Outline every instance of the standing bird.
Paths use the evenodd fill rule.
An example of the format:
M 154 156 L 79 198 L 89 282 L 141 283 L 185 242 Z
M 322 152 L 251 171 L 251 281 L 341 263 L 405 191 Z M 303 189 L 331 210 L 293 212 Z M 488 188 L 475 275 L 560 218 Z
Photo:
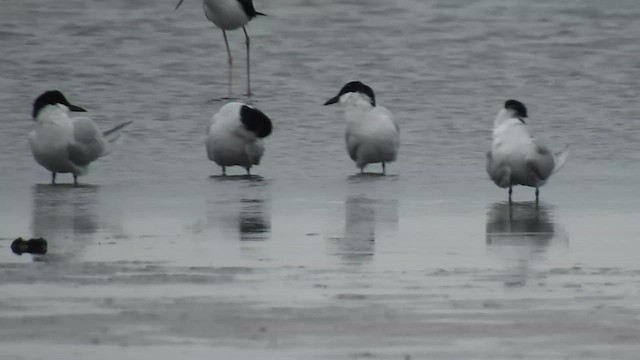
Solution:
M 374 92 L 370 87 L 358 81 L 354 81 L 346 84 L 336 96 L 326 101 L 324 105 L 330 105 L 338 102 L 344 106 L 347 125 L 345 136 L 347 150 L 350 156 L 362 173 L 366 165 L 372 163 L 382 163 L 382 174 L 386 174 L 386 163 L 396 160 L 399 144 L 399 128 L 390 111 L 383 107 L 376 104 Z
M 70 104 L 60 91 L 54 90 L 45 92 L 34 101 L 32 116 L 36 122 L 36 128 L 29 135 L 29 140 L 32 152 L 36 161 L 52 173 L 51 183 L 55 185 L 56 173 L 72 173 L 74 178 L 74 185 L 77 185 L 77 177 L 84 175 L 88 172 L 88 165 L 95 160 L 109 153 L 111 144 L 119 138 L 119 131 L 133 121 L 125 122 L 105 132 L 101 132 L 90 118 L 79 117 L 71 118 L 68 112 L 87 112 L 83 108 Z
M 245 27 L 251 19 L 257 16 L 267 16 L 264 14 L 256 11 L 251 0 L 203 0 L 203 6 L 205 14 L 208 20 L 222 30 L 228 56 L 228 64 L 229 68 L 228 77 L 228 82 L 229 98 L 231 98 L 232 92 L 232 65 L 233 61 L 227 37 L 226 31 L 242 28 L 246 39 L 246 46 L 247 96 L 251 96 L 250 67 L 250 39 Z M 183 0 L 180 0 L 175 9 L 177 9 L 182 4 Z
M 530 134 L 526 126 L 527 110 L 524 104 L 516 100 L 507 100 L 494 121 L 492 147 L 487 156 L 486 170 L 493 183 L 502 188 L 509 188 L 509 202 L 511 202 L 512 189 L 513 185 L 522 185 L 536 188 L 536 203 L 539 197 L 539 188 L 545 184 L 551 175 L 562 167 L 568 158 L 568 147 L 559 153 L 553 154 L 548 147 L 539 143 Z
M 246 169 L 247 175 L 251 175 L 250 168 L 254 165 L 258 165 L 264 152 L 264 145 L 262 139 L 270 135 L 272 131 L 272 124 L 270 119 L 261 111 L 243 103 L 237 102 L 232 102 L 224 105 L 212 118 L 205 144 L 208 158 L 222 167 L 222 175 L 226 175 L 226 166 L 241 166 Z

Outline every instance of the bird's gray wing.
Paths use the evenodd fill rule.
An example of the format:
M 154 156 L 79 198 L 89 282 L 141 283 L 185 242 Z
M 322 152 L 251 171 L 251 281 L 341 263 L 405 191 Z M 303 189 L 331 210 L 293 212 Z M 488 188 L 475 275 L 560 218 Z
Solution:
M 354 136 L 348 131 L 347 131 L 345 135 L 345 139 L 348 153 L 350 157 L 353 161 L 357 161 L 357 159 L 358 149 L 360 144 Z
M 81 166 L 85 166 L 99 157 L 105 154 L 106 149 L 106 145 L 101 132 L 90 118 L 73 118 L 73 129 L 74 141 L 68 145 L 69 160 L 75 164 Z
M 552 153 L 548 147 L 542 144 L 540 144 L 534 141 L 535 151 L 532 155 L 527 158 L 527 165 L 530 169 L 536 176 L 540 180 L 547 180 L 552 173 L 554 169 L 554 157 Z

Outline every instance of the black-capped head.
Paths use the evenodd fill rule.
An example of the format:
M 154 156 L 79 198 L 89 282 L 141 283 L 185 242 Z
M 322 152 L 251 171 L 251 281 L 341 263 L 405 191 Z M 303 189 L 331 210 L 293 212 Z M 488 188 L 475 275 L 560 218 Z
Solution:
M 262 138 L 266 137 L 270 135 L 272 131 L 272 122 L 264 113 L 257 109 L 250 107 L 246 105 L 242 105 L 240 112 L 240 119 L 245 128 L 250 131 L 256 134 L 257 137 Z
M 33 110 L 32 115 L 34 119 L 38 116 L 39 112 L 45 107 L 49 105 L 55 105 L 60 104 L 65 105 L 70 111 L 83 112 L 88 111 L 78 106 L 70 104 L 64 95 L 60 91 L 56 90 L 52 90 L 44 93 L 39 96 L 35 101 L 33 105 Z
M 528 118 L 527 110 L 524 104 L 517 100 L 511 99 L 505 102 L 504 108 L 508 110 L 512 110 L 514 112 L 514 116 L 518 118 L 523 121 L 524 121 L 524 119 Z
M 372 89 L 368 86 L 359 81 L 353 81 L 346 84 L 340 91 L 338 95 L 326 101 L 324 105 L 330 105 L 339 102 L 341 96 L 348 93 L 358 93 L 364 95 L 368 98 L 371 105 L 375 107 L 376 105 L 375 95 Z

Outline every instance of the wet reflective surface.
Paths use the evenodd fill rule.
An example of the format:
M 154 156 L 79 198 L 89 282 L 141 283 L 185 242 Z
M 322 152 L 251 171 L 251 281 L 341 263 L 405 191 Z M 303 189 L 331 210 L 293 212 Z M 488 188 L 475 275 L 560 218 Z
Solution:
M 274 120 L 274 134 L 265 140 L 266 154 L 249 179 L 242 169 L 230 169 L 227 178 L 206 158 L 203 143 L 208 119 L 224 102 L 210 100 L 226 96 L 226 58 L 221 34 L 207 22 L 197 1 L 185 2 L 177 12 L 170 3 L 58 0 L 45 9 L 39 1 L 4 1 L 0 6 L 0 38 L 5 49 L 0 67 L 0 101 L 4 108 L 0 138 L 0 353 L 9 359 L 79 358 L 106 359 L 172 358 L 305 359 L 485 359 L 635 359 L 640 347 L 638 237 L 639 199 L 638 102 L 640 6 L 636 1 L 617 0 L 605 3 L 577 1 L 389 1 L 351 2 L 295 0 L 254 1 L 257 9 L 270 15 L 253 20 L 248 29 L 252 37 L 254 103 Z M 91 165 L 89 175 L 73 188 L 70 175 L 59 175 L 61 185 L 49 186 L 49 174 L 32 160 L 26 138 L 33 125 L 29 118 L 33 98 L 48 88 L 60 88 L 72 102 L 87 108 L 102 130 L 122 120 L 134 120 L 116 151 Z M 494 115 L 507 97 L 518 98 L 530 107 L 528 127 L 554 150 L 571 143 L 569 163 L 541 189 L 541 202 L 536 207 L 533 188 L 514 188 L 514 206 L 508 207 L 506 190 L 496 188 L 483 171 Z M 372 86 L 379 102 L 394 113 L 402 128 L 399 161 L 387 167 L 388 176 L 358 175 L 344 148 L 342 111 L 321 104 L 346 82 L 357 78 Z M 49 242 L 47 255 L 13 254 L 9 245 L 19 237 L 43 237 Z M 243 64 L 243 34 L 229 32 L 236 64 Z M 244 86 L 240 66 L 235 70 L 237 90 Z
M 536 262 L 544 261 L 545 255 L 551 246 L 561 243 L 566 248 L 569 242 L 568 236 L 561 226 L 554 221 L 552 208 L 546 204 L 537 204 L 533 202 L 527 202 L 510 204 L 506 202 L 492 204 L 487 215 L 486 238 L 487 249 L 506 265 L 509 273 L 505 280 L 505 285 L 518 286 L 524 286 L 528 279 Z

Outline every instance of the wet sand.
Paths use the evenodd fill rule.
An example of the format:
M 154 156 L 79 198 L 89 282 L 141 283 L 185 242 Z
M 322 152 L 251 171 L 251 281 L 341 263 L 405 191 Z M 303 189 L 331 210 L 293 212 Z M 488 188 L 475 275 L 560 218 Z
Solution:
M 77 188 L 34 185 L 31 224 L 35 236 L 47 236 L 51 248 L 47 256 L 13 255 L 9 250 L 10 238 L 0 241 L 3 279 L 0 306 L 2 350 L 11 359 L 39 359 L 48 354 L 78 358 L 196 357 L 277 358 L 344 358 L 545 359 L 549 358 L 634 359 L 638 349 L 637 293 L 640 271 L 624 244 L 635 246 L 635 231 L 625 227 L 637 217 L 583 213 L 577 218 L 559 213 L 549 203 L 516 202 L 510 210 L 507 202 L 494 202 L 483 212 L 437 212 L 437 208 L 458 207 L 445 200 L 436 202 L 406 201 L 346 191 L 344 200 L 303 198 L 280 200 L 266 189 L 268 182 L 237 179 L 223 183 L 238 190 L 239 201 L 218 200 L 218 194 L 184 200 L 184 206 L 157 197 L 138 209 L 135 197 L 124 207 L 99 186 Z M 604 232 L 584 225 L 590 223 L 626 225 Z M 371 185 L 386 187 L 389 179 L 377 179 L 358 188 L 372 191 Z M 74 191 L 75 201 L 62 204 L 58 202 L 64 191 Z M 616 238 L 617 248 L 602 242 L 606 236 Z

